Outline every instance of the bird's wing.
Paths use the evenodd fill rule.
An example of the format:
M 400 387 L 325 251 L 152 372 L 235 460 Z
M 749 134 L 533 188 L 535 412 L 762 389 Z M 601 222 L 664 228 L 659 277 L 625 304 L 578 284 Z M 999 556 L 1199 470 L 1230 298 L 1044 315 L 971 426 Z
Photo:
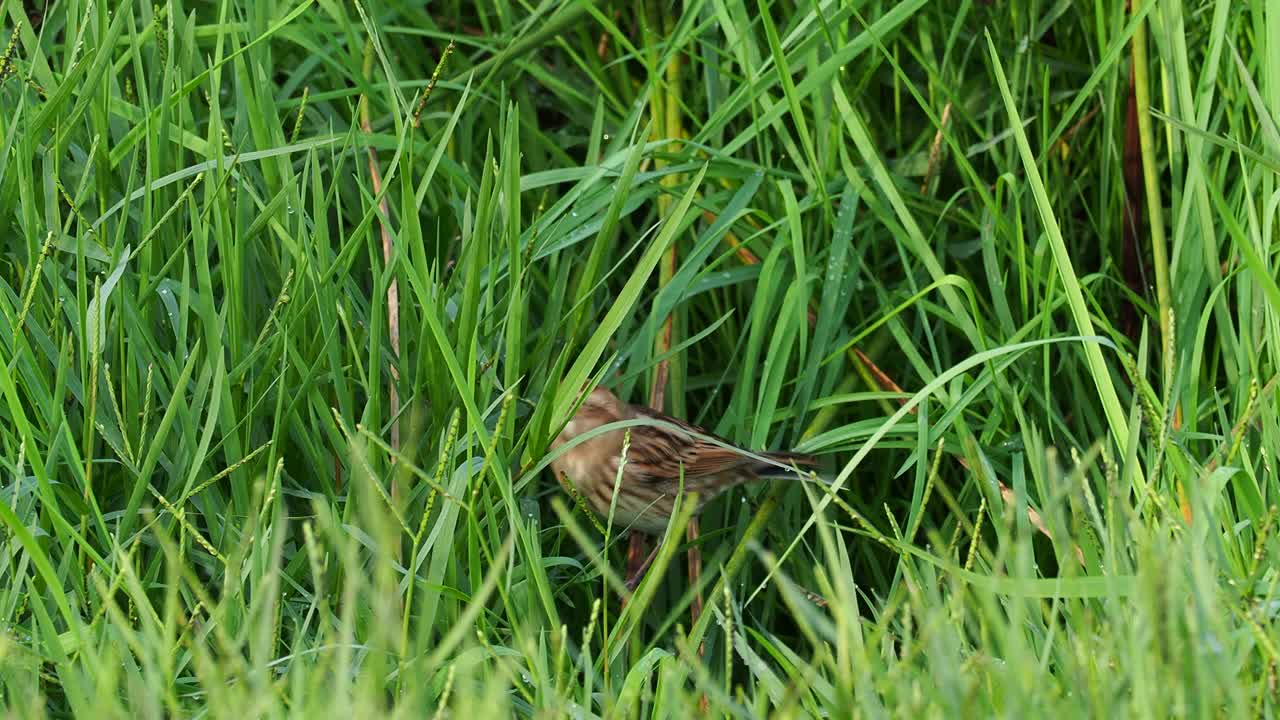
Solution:
M 682 465 L 686 477 L 713 475 L 742 468 L 755 462 L 734 449 L 731 444 L 701 428 L 646 408 L 632 406 L 636 416 L 658 420 L 676 426 L 679 430 L 655 426 L 633 427 L 628 455 L 629 470 L 638 476 L 653 480 L 676 480 L 680 475 Z M 696 436 L 692 433 L 713 437 L 731 447 L 724 447 Z

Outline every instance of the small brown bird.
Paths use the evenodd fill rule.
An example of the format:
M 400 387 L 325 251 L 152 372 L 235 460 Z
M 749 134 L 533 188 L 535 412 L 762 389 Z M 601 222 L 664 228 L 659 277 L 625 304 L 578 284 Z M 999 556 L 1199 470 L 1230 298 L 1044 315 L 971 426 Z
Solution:
M 574 446 L 551 463 L 552 472 L 563 485 L 568 480 L 600 516 L 608 517 L 616 483 L 619 490 L 614 514 L 614 527 L 661 535 L 670 521 L 680 486 L 682 465 L 684 491 L 698 494 L 698 512 L 719 493 L 739 484 L 765 478 L 799 478 L 798 466 L 817 466 L 816 458 L 787 452 L 755 453 L 773 462 L 764 462 L 743 453 L 750 452 L 691 424 L 641 406 L 625 403 L 604 387 L 596 387 L 585 400 L 574 417 L 552 443 L 552 451 L 594 429 L 613 422 L 646 418 L 674 425 L 678 430 L 646 424 L 606 432 Z M 626 430 L 632 433 L 620 484 L 617 479 Z M 697 435 L 715 438 L 726 446 L 713 443 Z

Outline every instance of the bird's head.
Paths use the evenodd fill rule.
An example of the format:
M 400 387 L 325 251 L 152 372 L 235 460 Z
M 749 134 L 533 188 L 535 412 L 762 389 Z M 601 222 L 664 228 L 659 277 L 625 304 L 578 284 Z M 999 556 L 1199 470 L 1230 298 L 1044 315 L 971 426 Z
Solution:
M 553 448 L 569 442 L 578 436 L 602 425 L 623 419 L 625 405 L 619 398 L 606 388 L 599 386 L 592 390 L 583 400 L 577 412 L 558 435 L 552 445 Z

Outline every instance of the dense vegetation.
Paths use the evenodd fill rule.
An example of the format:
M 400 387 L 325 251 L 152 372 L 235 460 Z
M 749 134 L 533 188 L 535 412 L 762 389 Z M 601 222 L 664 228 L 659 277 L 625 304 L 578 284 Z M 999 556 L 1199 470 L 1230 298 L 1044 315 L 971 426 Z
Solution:
M 1280 365 L 1280 6 L 1270 0 L 1109 2 L 865 0 L 845 2 L 425 3 L 318 0 L 107 2 L 0 3 L 7 43 L 0 76 L 0 704 L 11 717 L 359 716 L 687 717 L 702 705 L 717 716 L 944 717 L 1062 713 L 1103 717 L 1274 717 L 1280 641 L 1276 380 Z M 827 484 L 751 485 L 713 503 L 691 544 L 680 515 L 639 592 L 620 604 L 627 535 L 597 521 L 547 475 L 547 448 L 588 378 L 643 404 L 659 389 L 665 410 L 755 449 L 793 447 L 820 455 Z M 702 553 L 697 584 L 686 571 L 689 549 Z

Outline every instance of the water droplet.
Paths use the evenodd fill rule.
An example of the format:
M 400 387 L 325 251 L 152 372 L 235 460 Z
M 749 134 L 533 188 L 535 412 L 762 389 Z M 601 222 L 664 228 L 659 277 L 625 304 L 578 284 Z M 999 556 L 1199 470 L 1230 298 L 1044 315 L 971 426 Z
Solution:
M 606 132 L 603 136 L 603 140 L 607 141 L 611 139 L 611 136 L 607 133 Z
M 579 214 L 575 211 L 572 211 L 571 214 L 572 217 L 577 217 L 578 215 Z

